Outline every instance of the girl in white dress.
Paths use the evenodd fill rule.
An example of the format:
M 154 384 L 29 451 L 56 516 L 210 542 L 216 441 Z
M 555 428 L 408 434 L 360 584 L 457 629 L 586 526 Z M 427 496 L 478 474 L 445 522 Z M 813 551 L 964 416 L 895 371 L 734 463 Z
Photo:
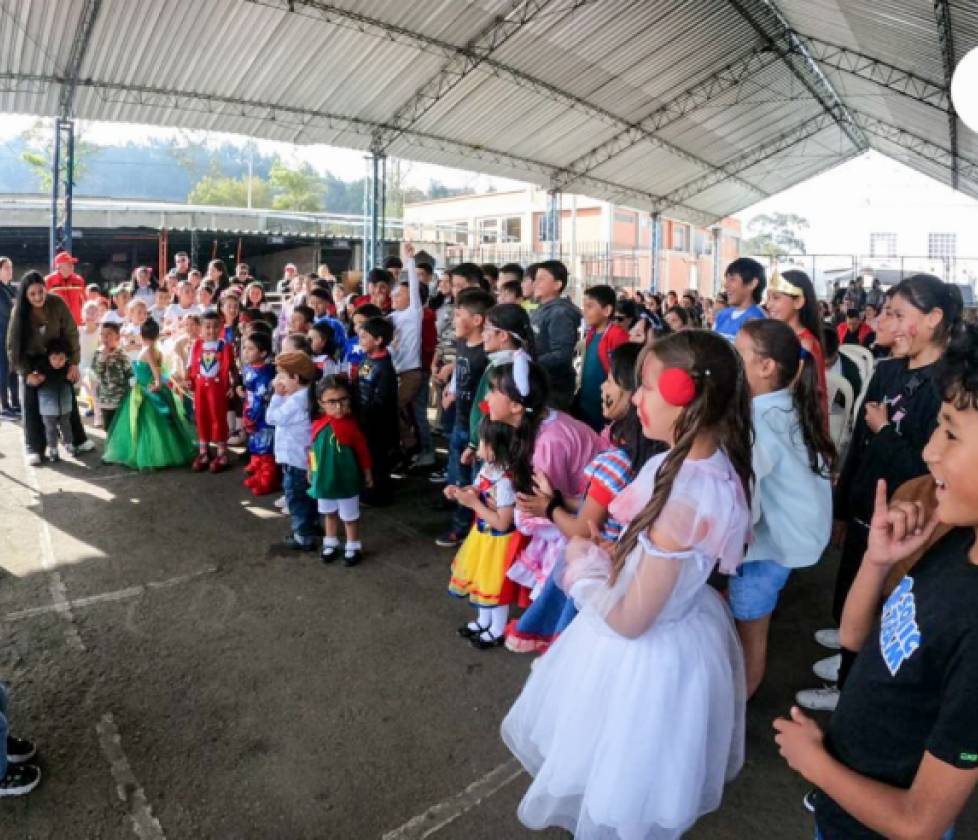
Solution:
M 651 459 L 609 508 L 609 513 L 629 525 L 616 545 L 597 545 L 576 537 L 566 551 L 566 568 L 554 570 L 581 612 L 533 670 L 521 694 L 502 724 L 502 738 L 534 779 L 518 810 L 519 819 L 529 828 L 561 827 L 586 840 L 669 840 L 680 837 L 702 815 L 719 807 L 724 784 L 735 776 L 743 764 L 745 693 L 742 653 L 729 609 L 706 581 L 716 565 L 731 574 L 740 562 L 750 528 L 751 436 L 750 398 L 741 362 L 729 342 L 715 334 L 698 330 L 669 335 L 642 351 L 639 387 L 634 398 L 646 437 L 667 442 L 672 449 Z

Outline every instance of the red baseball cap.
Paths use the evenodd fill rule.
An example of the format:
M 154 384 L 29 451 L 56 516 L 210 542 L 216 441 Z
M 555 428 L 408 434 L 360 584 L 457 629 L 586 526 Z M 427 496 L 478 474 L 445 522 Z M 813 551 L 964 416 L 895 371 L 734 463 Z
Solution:
M 55 256 L 54 263 L 55 267 L 66 264 L 74 264 L 78 262 L 78 259 L 73 257 L 69 252 L 60 252 Z

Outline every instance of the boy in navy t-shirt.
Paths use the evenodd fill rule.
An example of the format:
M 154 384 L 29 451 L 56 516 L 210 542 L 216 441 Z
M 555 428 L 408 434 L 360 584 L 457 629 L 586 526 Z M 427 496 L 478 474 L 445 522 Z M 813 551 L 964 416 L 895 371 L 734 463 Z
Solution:
M 898 501 L 888 506 L 886 482 L 879 481 L 866 552 L 844 606 L 839 637 L 845 649 L 861 650 L 843 688 L 836 710 L 825 733 L 795 706 L 789 719 L 775 720 L 776 740 L 788 764 L 818 788 L 813 797 L 818 839 L 823 840 L 906 837 L 947 838 L 978 781 L 978 549 L 975 538 L 978 523 L 978 391 L 978 327 L 971 326 L 951 340 L 939 384 L 943 401 L 937 426 L 922 454 L 935 483 L 936 507 L 929 516 L 921 501 Z M 882 605 L 884 584 L 894 566 L 910 561 L 923 550 L 923 556 L 905 574 Z M 934 539 L 939 524 L 946 533 Z
M 766 285 L 765 271 L 762 265 L 751 258 L 743 257 L 732 262 L 726 269 L 724 280 L 724 289 L 727 295 L 729 305 L 715 315 L 714 330 L 733 342 L 741 326 L 749 320 L 767 317 L 759 305 Z

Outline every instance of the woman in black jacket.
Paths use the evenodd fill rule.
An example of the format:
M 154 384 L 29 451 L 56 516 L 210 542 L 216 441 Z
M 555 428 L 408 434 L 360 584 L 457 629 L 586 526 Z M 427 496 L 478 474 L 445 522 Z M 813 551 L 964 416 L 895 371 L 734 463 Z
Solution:
M 78 366 L 80 351 L 77 326 L 66 303 L 60 297 L 46 293 L 44 277 L 37 272 L 29 272 L 22 278 L 13 310 L 6 343 L 10 364 L 23 378 L 24 432 L 29 464 L 37 465 L 42 462 L 45 449 L 45 433 L 38 403 L 38 388 L 44 381 L 42 370 L 45 362 L 48 342 L 55 338 L 63 339 L 69 347 L 68 382 L 76 383 L 80 376 Z M 77 454 L 94 450 L 94 445 L 87 438 L 72 388 L 71 426 L 73 451 Z
M 13 275 L 13 264 L 10 258 L 0 256 L 0 417 L 9 418 L 19 417 L 21 413 L 18 379 L 16 371 L 12 369 L 6 347 L 7 335 L 17 291 L 17 287 L 12 283 Z

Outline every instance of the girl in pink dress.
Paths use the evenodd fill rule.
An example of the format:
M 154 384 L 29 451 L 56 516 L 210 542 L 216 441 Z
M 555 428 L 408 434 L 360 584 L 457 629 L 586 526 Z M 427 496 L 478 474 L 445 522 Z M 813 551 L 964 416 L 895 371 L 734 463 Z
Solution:
M 585 468 L 603 447 L 599 436 L 589 427 L 566 414 L 549 408 L 547 402 L 549 394 L 546 374 L 525 352 L 517 351 L 513 362 L 493 368 L 490 375 L 490 389 L 486 397 L 488 413 L 493 421 L 506 423 L 514 428 L 512 457 L 513 483 L 517 493 L 532 493 L 534 472 L 545 475 L 550 485 L 569 500 L 581 495 Z M 549 520 L 534 518 L 525 521 L 518 515 L 516 521 L 518 527 L 529 540 L 518 545 L 514 540 L 514 557 L 507 576 L 532 595 L 541 589 L 566 542 L 562 534 Z M 500 636 L 484 640 L 496 644 L 503 644 Z M 511 622 L 507 635 L 516 630 Z

